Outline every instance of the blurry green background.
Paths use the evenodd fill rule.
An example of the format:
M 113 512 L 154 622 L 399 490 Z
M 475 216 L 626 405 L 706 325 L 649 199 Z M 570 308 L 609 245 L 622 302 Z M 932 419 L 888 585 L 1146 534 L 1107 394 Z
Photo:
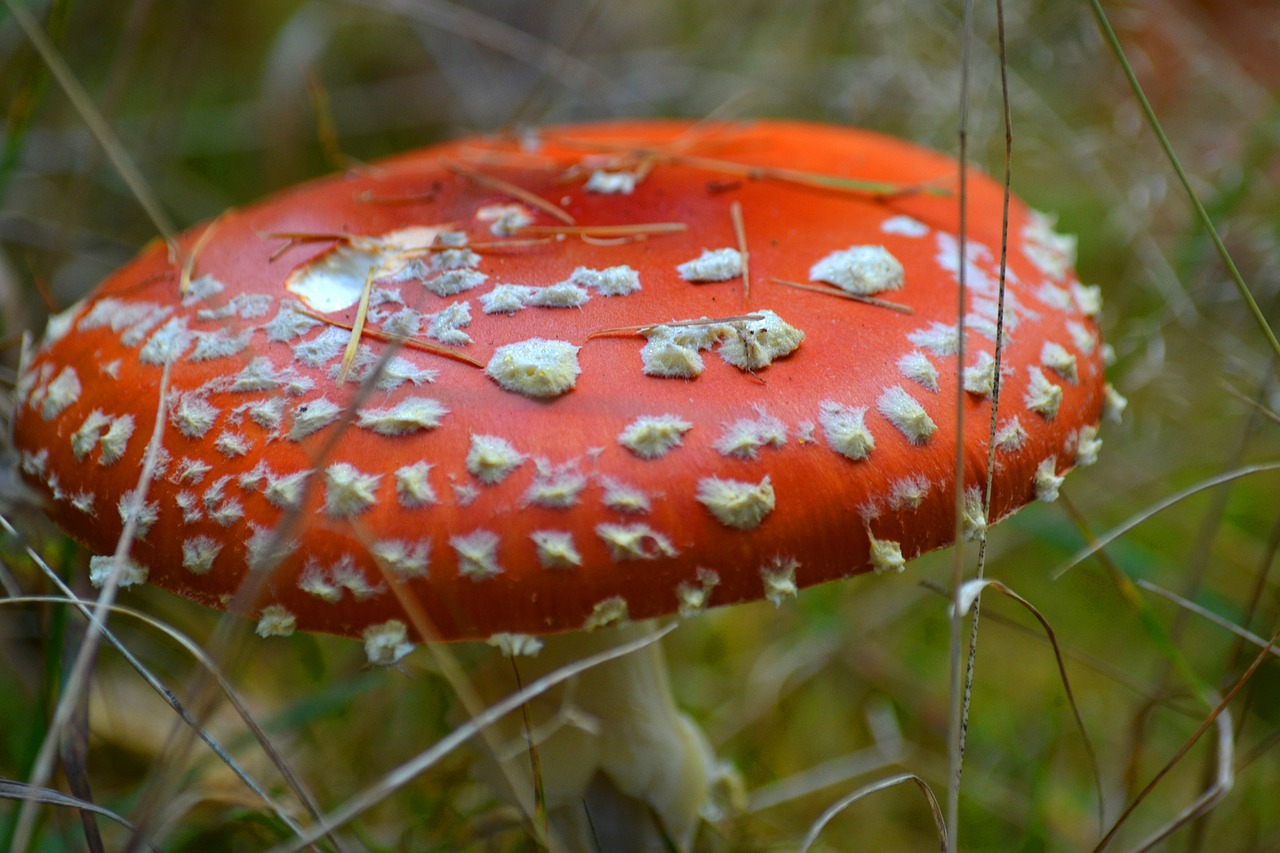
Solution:
M 341 165 L 343 156 L 366 161 L 466 132 L 625 115 L 790 117 L 869 127 L 956 152 L 962 7 L 928 0 L 879 3 L 651 0 L 295 2 L 20 2 L 39 18 L 168 213 L 181 228 Z M 1229 689 L 1259 649 L 1146 590 L 1134 601 L 1095 559 L 1053 582 L 1050 575 L 1088 539 L 1187 486 L 1246 464 L 1280 460 L 1276 363 L 1192 214 L 1085 2 L 1005 2 L 1014 191 L 1080 237 L 1079 274 L 1105 289 L 1104 334 L 1117 353 L 1110 380 L 1131 400 L 1123 424 L 1105 426 L 1102 464 L 1070 476 L 1061 503 L 1031 507 L 991 533 L 987 570 L 1034 603 L 1054 625 L 1100 765 L 1110 823 L 1207 717 L 1196 691 Z M 792 850 L 825 807 L 866 782 L 908 769 L 946 796 L 947 600 L 921 583 L 947 583 L 950 554 L 920 559 L 898 578 L 862 578 L 809 591 L 789 606 L 749 605 L 686 622 L 666 641 L 679 697 L 746 777 L 753 809 L 699 838 L 702 850 Z M 1128 0 L 1104 4 L 1198 191 L 1268 319 L 1280 321 L 1280 22 L 1274 0 Z M 18 333 L 41 329 L 48 308 L 67 306 L 157 233 L 4 7 L 0 9 L 0 335 L 3 384 L 12 383 Z M 962 850 L 1090 850 L 1099 837 L 1092 775 L 1042 630 L 1007 598 L 986 597 L 961 805 Z M 449 730 L 452 697 L 421 651 L 400 671 L 364 671 L 358 643 L 302 636 L 242 646 L 220 664 L 325 808 L 334 806 Z M 1105 552 L 1116 571 L 1185 596 L 1232 624 L 1269 637 L 1279 625 L 1280 476 L 1271 471 L 1186 500 L 1143 523 Z M 108 650 L 96 663 L 88 773 L 96 802 L 129 817 L 149 774 L 176 764 L 179 795 L 166 804 L 166 850 L 256 850 L 288 836 L 284 827 L 204 751 L 177 762 L 162 750 L 172 713 Z M 1163 850 L 1280 851 L 1280 669 L 1272 657 L 1233 701 L 1235 786 L 1205 819 L 1182 827 Z M 533 850 L 518 822 L 468 778 L 466 754 L 457 754 L 345 830 L 354 850 Z M 25 779 L 80 625 L 59 608 L 0 603 L 0 776 Z M 861 800 L 831 822 L 815 850 L 937 850 L 936 832 L 920 791 L 905 785 Z M 994 3 L 976 7 L 969 134 L 972 162 L 998 176 L 1005 166 Z M 1210 783 L 1217 733 L 1210 731 L 1126 823 L 1113 849 L 1127 849 L 1168 823 Z M 0 507 L 58 569 L 83 586 L 83 556 L 42 523 L 9 474 L 0 473 Z M 117 627 L 139 656 L 178 689 L 196 667 L 157 633 L 120 620 Z M 201 641 L 218 617 L 159 592 L 127 595 Z M 11 538 L 0 544 L 7 596 L 52 591 Z M 36 850 L 74 850 L 84 845 L 76 813 L 44 807 Z M 220 708 L 210 726 L 265 778 L 276 779 L 237 720 Z M 0 800 L 0 843 L 7 839 L 18 804 Z M 459 646 L 464 664 L 488 652 Z

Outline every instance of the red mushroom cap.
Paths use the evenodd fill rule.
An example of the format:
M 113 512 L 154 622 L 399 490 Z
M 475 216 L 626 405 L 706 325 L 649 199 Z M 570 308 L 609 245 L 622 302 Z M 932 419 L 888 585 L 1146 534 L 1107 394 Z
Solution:
M 261 634 L 301 629 L 356 635 L 384 627 L 444 639 L 555 632 L 766 597 L 873 569 L 885 570 L 953 540 L 956 394 L 964 395 L 968 535 L 980 537 L 995 351 L 1002 188 L 980 175 L 970 180 L 964 389 L 957 388 L 957 166 L 946 157 L 867 132 L 791 123 L 713 124 L 633 122 L 549 129 L 527 137 L 463 139 L 292 190 L 193 229 L 180 240 L 191 274 L 155 244 L 53 323 L 22 373 L 15 435 L 28 479 L 47 493 L 55 519 L 96 553 L 111 553 L 127 515 L 138 517 L 132 574 L 214 607 L 233 606 L 260 618 Z M 1038 497 L 1051 500 L 1065 470 L 1093 460 L 1105 400 L 1096 290 L 1075 281 L 1072 242 L 1014 199 L 1012 206 L 992 518 L 999 519 Z M 141 503 L 135 497 L 165 362 L 171 363 L 160 468 Z M 249 577 L 257 581 L 249 601 L 233 597 Z

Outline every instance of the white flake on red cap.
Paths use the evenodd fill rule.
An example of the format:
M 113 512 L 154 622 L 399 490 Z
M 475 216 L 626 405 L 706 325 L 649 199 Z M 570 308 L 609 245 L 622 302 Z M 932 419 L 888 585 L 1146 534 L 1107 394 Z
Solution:
M 755 483 L 716 477 L 707 477 L 699 480 L 696 497 L 712 514 L 717 520 L 726 526 L 741 530 L 750 530 L 758 527 L 776 506 L 776 498 L 770 478 L 767 474 L 759 483 Z

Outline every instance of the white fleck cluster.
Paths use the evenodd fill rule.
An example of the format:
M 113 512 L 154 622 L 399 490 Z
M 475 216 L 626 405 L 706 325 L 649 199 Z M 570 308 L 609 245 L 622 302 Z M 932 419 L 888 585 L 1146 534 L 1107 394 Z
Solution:
M 734 332 L 721 343 L 719 353 L 723 360 L 740 369 L 748 371 L 762 369 L 777 359 L 788 355 L 799 347 L 805 336 L 803 332 L 789 324 L 769 308 L 751 312 L 763 318 L 759 320 L 734 323 Z
M 44 420 L 51 421 L 79 399 L 82 388 L 77 372 L 73 367 L 67 366 L 47 385 L 40 406 L 41 415 Z
M 345 593 L 349 593 L 356 601 L 363 601 L 385 592 L 385 586 L 381 584 L 374 585 L 370 583 L 364 572 L 350 555 L 343 554 L 333 565 L 325 566 L 315 559 L 309 559 L 299 577 L 298 588 L 306 593 L 329 603 L 340 601 Z
M 900 573 L 905 569 L 905 560 L 901 551 L 900 543 L 890 540 L 881 540 L 870 534 L 869 539 L 869 558 L 875 574 Z
M 511 284 L 500 284 L 478 298 L 485 314 L 505 313 L 513 314 L 527 307 L 560 308 L 580 307 L 589 301 L 590 295 L 585 288 L 570 282 L 563 282 L 543 287 Z
M 532 223 L 535 219 L 532 213 L 524 204 L 510 203 L 487 205 L 478 209 L 475 215 L 478 221 L 491 223 L 490 230 L 495 236 L 512 236 L 522 228 Z
M 1040 359 L 1041 364 L 1072 384 L 1078 381 L 1076 357 L 1060 344 L 1046 340 L 1042 347 Z
M 909 341 L 917 347 L 928 350 L 938 356 L 948 356 L 957 355 L 959 348 L 959 335 L 957 327 L 944 323 L 933 321 L 929 327 L 916 330 L 908 334 Z
M 127 344 L 133 346 L 140 342 L 142 337 L 172 313 L 173 307 L 146 301 L 131 302 L 113 297 L 107 297 L 96 302 L 92 307 L 77 323 L 77 328 L 83 331 L 106 327 L 117 333 L 142 327 L 142 331 L 132 337 L 133 343 Z
M 187 355 L 187 360 L 196 363 L 237 355 L 249 347 L 254 329 L 245 329 L 234 335 L 219 330 L 210 332 L 194 332 L 195 346 Z
M 626 601 L 620 596 L 614 596 L 603 600 L 594 605 L 592 612 L 585 621 L 582 630 L 589 632 L 613 624 L 625 623 L 629 618 L 629 609 Z
M 843 250 L 833 252 L 811 266 L 810 275 L 811 280 L 830 283 L 847 292 L 860 295 L 867 295 L 901 288 L 905 282 L 904 269 L 900 261 L 881 245 L 856 245 Z
M 300 509 L 305 491 L 307 480 L 313 472 L 309 469 L 279 476 L 272 475 L 267 477 L 267 483 L 263 490 L 263 494 L 266 500 L 273 505 L 282 509 L 291 510 Z
M 938 379 L 939 375 L 937 369 L 929 360 L 925 353 L 917 350 L 906 353 L 896 363 L 900 373 L 906 378 L 919 384 L 928 390 L 935 392 L 939 390 Z
M 420 367 L 408 359 L 401 356 L 384 357 L 363 344 L 358 350 L 351 369 L 347 377 L 348 382 L 356 384 L 372 383 L 378 390 L 393 391 L 408 381 L 415 386 L 434 382 L 438 374 L 437 370 Z M 329 371 L 329 376 L 335 380 L 340 374 L 341 364 L 334 364 Z
M 1059 234 L 1054 231 L 1055 217 L 1033 210 L 1022 230 L 1022 236 L 1025 242 L 1023 249 L 1028 258 L 1043 274 L 1056 279 L 1062 279 L 1074 264 L 1076 256 L 1076 237 Z
M 1020 449 L 1025 443 L 1028 437 L 1017 416 L 1013 416 L 998 428 L 995 438 L 995 446 L 998 451 L 1007 452 L 1014 452 Z
M 655 416 L 641 416 L 630 423 L 617 437 L 618 442 L 637 456 L 643 459 L 657 459 L 682 444 L 683 435 L 693 427 L 692 423 L 675 415 L 666 414 Z
M 874 439 L 864 422 L 867 407 L 850 407 L 828 400 L 821 403 L 819 415 L 819 422 L 828 445 L 838 453 L 854 461 L 865 459 L 875 446 Z
M 696 572 L 696 582 L 683 581 L 679 584 L 676 591 L 679 616 L 688 617 L 703 611 L 708 607 L 713 589 L 720 584 L 720 577 L 718 573 L 712 570 L 704 568 L 698 568 Z
M 642 289 L 637 271 L 628 265 L 619 265 L 599 270 L 583 267 L 576 268 L 568 279 L 568 283 L 595 290 L 603 296 L 611 297 L 628 295 Z
M 780 606 L 786 599 L 795 598 L 798 594 L 795 573 L 800 564 L 795 558 L 776 556 L 759 569 L 763 587 L 763 596 L 776 606 Z
M 413 651 L 414 645 L 407 639 L 407 627 L 398 620 L 389 620 L 388 622 L 366 628 L 362 635 L 367 658 L 370 664 L 377 666 L 393 666 Z
M 89 578 L 92 585 L 96 587 L 101 587 L 107 583 L 113 572 L 119 571 L 117 583 L 119 587 L 128 587 L 145 583 L 148 576 L 148 568 L 127 557 L 116 558 L 112 556 L 101 556 L 95 555 L 90 557 L 89 572 Z
M 351 338 L 351 332 L 346 330 L 327 325 L 321 332 L 309 340 L 296 344 L 293 348 L 294 359 L 308 367 L 319 368 L 336 358 L 344 351 Z
M 457 556 L 458 570 L 460 575 L 473 581 L 482 581 L 493 577 L 504 572 L 498 560 L 499 535 L 487 530 L 480 529 L 468 534 L 451 537 L 449 541 Z
M 275 636 L 290 636 L 295 632 L 297 625 L 296 617 L 286 607 L 276 604 L 266 606 L 262 611 L 255 630 L 258 636 L 264 638 Z
M 1098 344 L 1098 338 L 1094 331 L 1076 320 L 1068 320 L 1065 324 L 1076 348 L 1086 355 L 1092 355 Z
M 612 559 L 616 562 L 640 560 L 651 560 L 675 556 L 678 552 L 666 536 L 643 523 L 628 524 L 602 523 L 595 526 L 595 532 L 608 548 Z
M 79 429 L 73 433 L 70 440 L 73 453 L 78 460 L 82 461 L 97 444 L 101 434 L 111 423 L 113 419 L 100 410 L 95 409 L 86 418 Z M 32 470 L 27 472 L 36 476 L 41 472 Z
M 118 503 L 118 512 L 122 524 L 135 523 L 135 535 L 138 540 L 143 540 L 159 517 L 159 506 L 157 502 L 144 500 L 139 490 L 131 489 L 123 493 Z
M 921 237 L 927 235 L 929 230 L 928 226 L 907 215 L 896 215 L 881 223 L 881 232 L 889 234 L 893 234 L 910 237 Z
M 598 169 L 593 171 L 583 188 L 588 192 L 604 194 L 618 194 L 629 195 L 635 190 L 637 177 L 635 173 L 627 171 L 609 171 Z
M 920 506 L 930 491 L 929 481 L 923 475 L 913 474 L 895 481 L 890 485 L 890 506 L 895 510 L 901 510 L 905 509 L 914 510 Z
M 320 324 L 320 321 L 300 312 L 298 308 L 298 303 L 291 301 L 285 301 L 280 304 L 276 316 L 262 326 L 268 341 L 273 342 L 288 342 L 304 334 Z
M 341 413 L 340 407 L 323 395 L 322 397 L 300 404 L 294 409 L 292 422 L 288 435 L 289 440 L 298 441 L 311 435 L 336 421 Z
M 536 637 L 524 634 L 501 632 L 494 634 L 487 638 L 486 643 L 494 647 L 503 655 L 509 658 L 521 656 L 538 656 L 543 646 L 542 641 Z
M 423 397 L 408 397 L 393 406 L 386 408 L 363 408 L 356 411 L 356 425 L 370 430 L 380 435 L 394 437 L 437 428 L 448 411 L 443 405 L 434 399 Z
M 170 406 L 170 421 L 178 429 L 181 434 L 190 439 L 201 439 L 212 427 L 220 413 L 218 409 L 208 402 L 206 398 L 196 392 L 187 392 L 178 397 Z
M 247 455 L 250 450 L 249 442 L 244 435 L 238 432 L 227 430 L 217 436 L 214 442 L 214 448 L 230 459 Z
M 427 336 L 447 345 L 464 346 L 472 343 L 472 337 L 461 329 L 471 324 L 470 303 L 466 301 L 460 301 L 451 304 L 437 313 L 425 315 L 428 320 Z
M 191 345 L 195 336 L 187 327 L 187 319 L 183 317 L 176 317 L 168 320 L 164 325 L 154 332 L 139 352 L 139 361 L 149 365 L 158 366 L 177 361 Z
M 724 432 L 713 445 L 721 454 L 747 460 L 757 459 L 761 448 L 767 446 L 777 448 L 783 447 L 787 440 L 787 429 L 781 420 L 769 414 L 763 406 L 756 405 L 756 417 L 740 419 L 727 426 Z
M 1071 292 L 1048 281 L 1044 281 L 1037 290 L 1035 295 L 1040 301 L 1051 308 L 1064 312 L 1073 310 L 1073 302 Z
M 719 522 L 734 529 L 749 530 L 757 528 L 775 507 L 776 499 L 770 477 L 766 475 L 759 483 L 754 483 L 716 477 L 707 477 L 699 480 L 696 496 L 697 500 L 705 506 Z
M 347 518 L 360 514 L 374 505 L 377 500 L 376 492 L 382 475 L 364 473 L 348 463 L 334 463 L 327 467 L 325 473 L 325 507 L 328 514 L 336 518 Z
M 216 308 L 206 308 L 196 311 L 196 319 L 202 321 L 222 321 L 236 316 L 246 319 L 257 319 L 265 316 L 275 302 L 275 298 L 271 294 L 251 293 L 240 293 L 232 297 L 227 303 Z
M 989 397 L 994 394 L 996 379 L 996 362 L 992 355 L 984 350 L 979 350 L 973 364 L 965 367 L 963 371 L 963 386 L 965 391 L 983 397 Z
M 1096 463 L 1103 442 L 1098 435 L 1098 426 L 1090 425 L 1082 426 L 1077 437 L 1075 464 L 1082 467 L 1090 466 Z
M 1107 383 L 1104 387 L 1104 393 L 1103 416 L 1110 421 L 1117 423 L 1121 422 L 1123 413 L 1128 404 L 1127 399 L 1118 392 L 1111 384 Z
M 534 531 L 530 536 L 535 545 L 537 557 L 541 566 L 547 569 L 567 569 L 582 566 L 582 558 L 576 547 L 572 533 L 567 531 L 549 530 Z
M 111 465 L 122 457 L 126 449 L 128 442 L 135 430 L 135 423 L 132 415 L 124 415 L 113 418 L 105 434 L 99 440 L 101 451 L 98 462 L 102 466 Z
M 1048 502 L 1056 501 L 1059 495 L 1059 490 L 1065 478 L 1057 474 L 1057 461 L 1056 456 L 1050 456 L 1042 461 L 1038 466 L 1034 474 L 1033 483 L 1037 500 Z
M 422 284 L 429 291 L 440 297 L 447 297 L 454 296 L 481 286 L 488 280 L 488 276 L 476 270 L 460 268 L 446 270 L 431 278 L 423 280 Z
M 564 509 L 576 505 L 582 490 L 587 486 L 587 479 L 578 469 L 576 461 L 553 466 L 547 459 L 535 459 L 535 477 L 526 491 L 524 499 L 529 504 L 550 508 Z
M 601 499 L 602 504 L 609 509 L 618 512 L 632 514 L 642 514 L 650 511 L 651 505 L 648 495 L 636 487 L 622 482 L 611 477 L 601 475 L 596 478 L 604 490 Z
M 1047 420 L 1052 420 L 1056 417 L 1063 395 L 1062 388 L 1048 380 L 1042 371 L 1036 365 L 1028 368 L 1029 380 L 1024 397 L 1024 402 L 1029 409 L 1039 414 Z
M 437 503 L 437 496 L 429 481 L 430 463 L 420 461 L 400 468 L 394 472 L 397 496 L 401 506 L 407 508 L 416 508 Z
M 577 358 L 579 347 L 562 341 L 533 338 L 496 348 L 486 368 L 486 372 L 498 385 L 506 390 L 536 398 L 557 396 L 574 388 L 580 369 Z
M 722 248 L 713 250 L 704 250 L 698 258 L 688 261 L 677 266 L 677 272 L 684 280 L 697 283 L 725 281 L 742 275 L 744 270 L 743 255 L 735 248 Z
M 877 401 L 877 410 L 906 437 L 913 443 L 919 445 L 925 444 L 936 429 L 936 425 L 919 402 L 900 386 L 895 385 L 884 390 Z
M 431 543 L 430 537 L 411 541 L 397 539 L 376 541 L 371 545 L 370 550 L 380 563 L 402 579 L 426 577 L 429 568 Z
M 185 570 L 197 575 L 204 575 L 209 573 L 212 569 L 214 561 L 224 546 L 214 538 L 203 535 L 197 535 L 184 540 L 182 544 L 182 565 Z
M 660 325 L 641 330 L 647 341 L 641 352 L 644 373 L 653 376 L 671 378 L 694 378 L 702 373 L 704 366 L 700 351 L 710 349 L 733 332 L 732 327 L 726 324 L 709 322 L 704 324 L 680 325 Z
M 470 448 L 465 460 L 467 471 L 487 485 L 495 485 L 503 480 L 525 461 L 525 456 L 517 451 L 508 441 L 498 436 L 475 434 L 471 436 Z
M 962 505 L 962 533 L 964 541 L 979 541 L 985 538 L 988 524 L 985 514 L 982 490 L 976 486 L 965 488 Z
M 1101 288 L 1096 285 L 1082 285 L 1074 282 L 1071 287 L 1071 293 L 1081 313 L 1089 317 L 1096 317 L 1102 312 L 1102 299 Z

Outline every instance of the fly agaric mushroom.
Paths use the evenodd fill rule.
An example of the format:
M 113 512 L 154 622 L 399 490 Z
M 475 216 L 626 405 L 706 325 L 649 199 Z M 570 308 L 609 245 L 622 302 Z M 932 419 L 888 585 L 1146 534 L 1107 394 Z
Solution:
M 194 600 L 256 617 L 261 636 L 307 630 L 362 637 L 372 662 L 393 663 L 417 640 L 491 639 L 510 651 L 536 651 L 544 635 L 609 637 L 605 627 L 766 597 L 777 604 L 813 584 L 868 571 L 901 571 L 905 560 L 953 541 L 955 441 L 963 441 L 966 539 L 1035 499 L 1052 500 L 1067 469 L 1095 460 L 1101 414 L 1124 404 L 1103 382 L 1098 290 L 1074 279 L 1074 243 L 1014 199 L 1002 315 L 998 279 L 1002 188 L 980 176 L 969 181 L 964 349 L 959 342 L 956 165 L 945 157 L 867 132 L 790 123 L 711 124 L 627 122 L 454 142 L 283 193 L 188 232 L 176 259 L 156 244 L 51 323 L 21 371 L 15 431 L 25 477 L 48 496 L 51 516 L 98 555 L 111 553 L 128 518 L 138 526 L 121 584 L 150 581 Z M 644 742 L 633 724 L 621 748 L 665 763 L 665 770 L 623 769 L 599 747 L 610 785 L 654 807 L 671 838 L 688 839 L 712 776 L 706 742 L 678 716 L 658 675 L 623 700 L 594 700 L 593 715 L 656 695 L 669 740 Z M 158 469 L 142 500 L 136 491 L 163 368 L 170 367 Z M 990 416 L 1000 387 L 990 511 L 984 511 Z M 558 801 L 575 807 L 596 766 L 582 764 Z M 956 436 L 956 397 L 963 398 L 964 434 Z

